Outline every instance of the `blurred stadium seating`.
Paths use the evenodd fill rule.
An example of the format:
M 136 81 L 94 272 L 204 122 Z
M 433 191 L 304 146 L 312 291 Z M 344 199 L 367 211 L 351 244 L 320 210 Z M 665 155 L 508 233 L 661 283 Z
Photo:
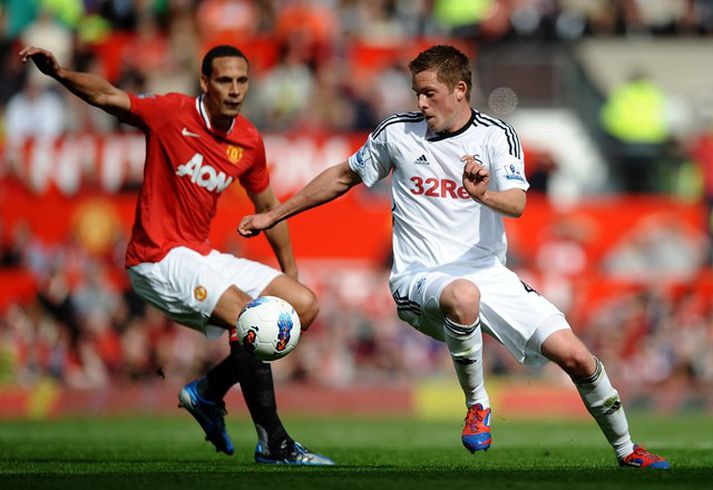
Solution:
M 198 62 L 206 48 L 224 41 L 239 46 L 251 59 L 251 91 L 245 113 L 264 132 L 273 185 L 281 199 L 289 196 L 325 167 L 348 157 L 383 116 L 414 107 L 406 65 L 421 49 L 435 43 L 453 43 L 475 59 L 473 106 L 512 123 L 524 143 L 530 189 L 525 217 L 509 221 L 510 263 L 530 284 L 563 308 L 577 331 L 604 361 L 616 383 L 637 404 L 666 408 L 713 407 L 713 270 L 711 266 L 713 175 L 713 0 L 431 0 L 247 0 L 79 1 L 8 0 L 0 3 L 0 151 L 0 396 L 5 414 L 31 413 L 17 408 L 50 380 L 54 389 L 99 390 L 118 385 L 136 394 L 166 377 L 172 388 L 214 363 L 227 346 L 172 324 L 132 295 L 123 268 L 123 257 L 141 177 L 144 150 L 142 134 L 89 107 L 20 62 L 15 53 L 26 43 L 51 48 L 65 65 L 98 73 L 128 91 L 197 93 Z M 403 390 L 429 379 L 453 376 L 445 350 L 397 320 L 387 286 L 391 245 L 388 189 L 357 189 L 338 201 L 292 220 L 290 226 L 302 279 L 317 292 L 323 311 L 294 354 L 276 364 L 277 381 L 332 389 Z M 602 124 L 601 112 L 611 95 L 636 72 L 659 89 L 664 137 L 654 145 L 624 140 Z M 264 239 L 241 240 L 234 227 L 251 207 L 237 185 L 224 194 L 211 237 L 215 247 L 274 264 Z M 491 376 L 534 376 L 546 386 L 565 386 L 553 369 L 532 373 L 519 366 L 494 342 L 486 343 L 486 365 Z

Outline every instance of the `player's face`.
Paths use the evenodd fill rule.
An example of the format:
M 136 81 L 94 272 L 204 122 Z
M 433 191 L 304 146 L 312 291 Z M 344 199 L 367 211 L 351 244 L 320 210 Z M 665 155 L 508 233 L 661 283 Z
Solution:
M 240 57 L 218 57 L 213 60 L 211 77 L 201 76 L 201 88 L 205 94 L 205 99 L 206 108 L 212 117 L 233 118 L 239 114 L 249 86 L 248 67 L 246 60 Z
M 438 80 L 436 72 L 431 70 L 426 70 L 412 75 L 412 87 L 417 97 L 418 108 L 423 114 L 429 127 L 433 132 L 454 131 L 458 130 L 463 124 L 462 120 L 466 110 L 469 118 L 470 114 L 469 103 L 465 98 L 466 82 L 459 82 L 452 91 L 445 83 Z

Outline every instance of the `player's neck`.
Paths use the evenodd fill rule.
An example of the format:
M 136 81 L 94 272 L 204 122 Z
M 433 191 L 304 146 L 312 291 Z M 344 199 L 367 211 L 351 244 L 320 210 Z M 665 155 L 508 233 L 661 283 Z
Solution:
M 210 116 L 211 124 L 216 131 L 222 133 L 227 133 L 232 126 L 234 118 L 230 117 L 222 116 Z
M 466 106 L 458 111 L 449 127 L 438 134 L 447 134 L 456 133 L 462 130 L 466 125 L 470 124 L 472 116 L 472 111 L 470 106 Z
M 235 118 L 221 114 L 219 107 L 214 106 L 210 98 L 203 96 L 201 98 L 203 109 L 207 118 L 210 122 L 210 127 L 215 131 L 221 133 L 227 133 L 232 127 Z

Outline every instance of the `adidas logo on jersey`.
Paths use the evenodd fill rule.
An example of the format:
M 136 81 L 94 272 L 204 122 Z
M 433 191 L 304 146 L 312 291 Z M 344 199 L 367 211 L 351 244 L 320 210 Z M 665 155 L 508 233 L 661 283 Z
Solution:
M 423 153 L 421 156 L 417 158 L 414 162 L 417 165 L 429 165 L 429 163 L 425 155 Z

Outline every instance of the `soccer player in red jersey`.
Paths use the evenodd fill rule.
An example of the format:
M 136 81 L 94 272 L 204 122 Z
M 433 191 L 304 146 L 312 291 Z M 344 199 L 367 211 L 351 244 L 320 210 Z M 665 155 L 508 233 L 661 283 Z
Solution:
M 249 85 L 249 65 L 244 53 L 232 46 L 222 45 L 211 49 L 202 60 L 200 83 L 202 94 L 196 97 L 173 93 L 164 95 L 134 95 L 121 90 L 96 75 L 71 71 L 61 66 L 49 50 L 27 46 L 18 53 L 24 63 L 31 58 L 40 71 L 56 80 L 86 102 L 140 128 L 146 134 L 146 157 L 143 185 L 138 199 L 132 235 L 127 249 L 126 264 L 132 286 L 138 295 L 177 322 L 213 337 L 230 330 L 230 355 L 201 378 L 186 385 L 179 394 L 179 401 L 197 420 L 216 449 L 230 455 L 235 450 L 225 428 L 223 399 L 230 387 L 238 382 L 259 436 L 254 459 L 259 463 L 311 465 L 332 465 L 332 459 L 312 452 L 290 438 L 278 417 L 270 365 L 257 360 L 240 347 L 235 336 L 235 322 L 243 306 L 255 296 L 271 295 L 283 298 L 295 307 L 304 328 L 308 327 L 319 311 L 315 295 L 299 281 L 287 227 L 284 223 L 275 227 L 266 235 L 281 267 L 281 272 L 265 265 L 213 250 L 208 240 L 210 224 L 215 214 L 218 196 L 237 178 L 259 213 L 273 209 L 279 204 L 270 187 L 263 141 L 257 129 L 240 113 Z

